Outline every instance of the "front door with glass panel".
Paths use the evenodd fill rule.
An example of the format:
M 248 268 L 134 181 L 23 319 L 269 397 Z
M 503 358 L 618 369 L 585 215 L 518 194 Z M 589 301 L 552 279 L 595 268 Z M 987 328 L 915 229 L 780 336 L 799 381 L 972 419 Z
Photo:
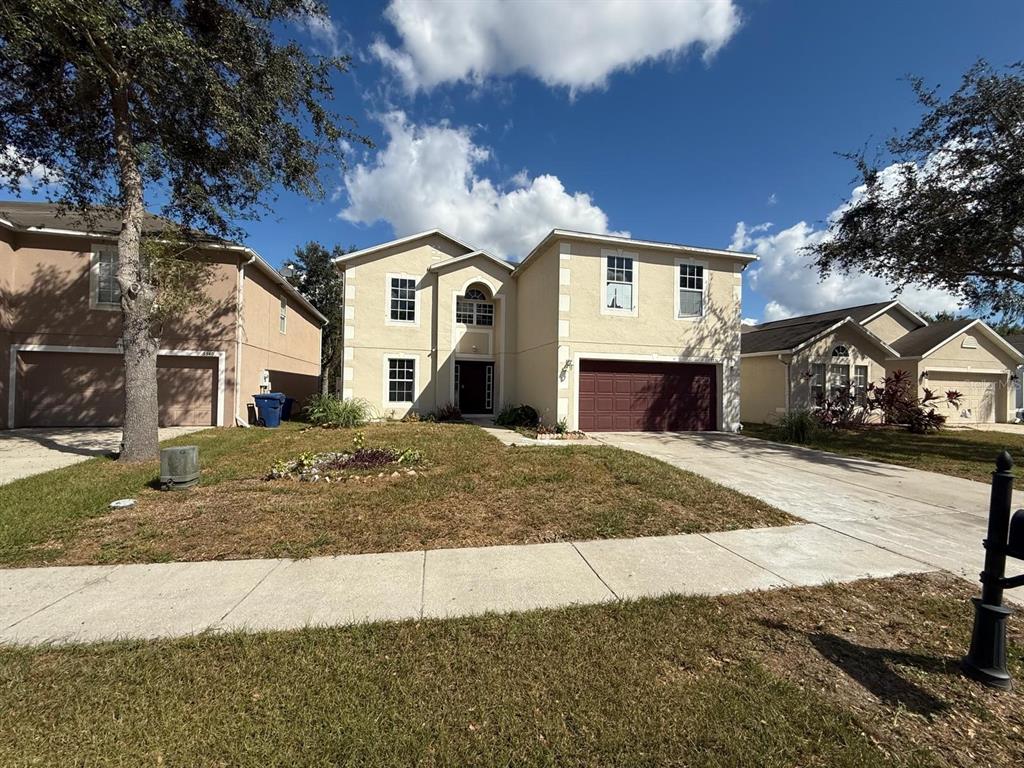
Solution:
M 494 388 L 494 363 L 481 361 L 463 361 L 455 362 L 455 380 L 456 404 L 463 414 L 486 414 L 493 413 Z

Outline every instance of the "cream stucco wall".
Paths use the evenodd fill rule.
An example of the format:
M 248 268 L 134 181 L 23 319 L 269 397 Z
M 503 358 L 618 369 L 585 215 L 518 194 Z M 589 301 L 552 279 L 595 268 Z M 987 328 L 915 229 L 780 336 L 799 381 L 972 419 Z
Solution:
M 560 376 L 558 337 L 559 318 L 563 313 L 559 311 L 560 295 L 569 295 L 570 286 L 561 284 L 560 276 L 563 262 L 559 254 L 559 245 L 555 243 L 543 252 L 536 255 L 526 267 L 515 275 L 519 299 L 516 345 L 517 352 L 515 401 L 523 402 L 535 408 L 544 422 L 553 424 L 558 418 L 558 400 L 566 396 L 566 377 Z
M 849 361 L 851 381 L 853 379 L 855 366 L 864 365 L 868 366 L 868 381 L 877 383 L 884 379 L 888 354 L 886 350 L 856 330 L 847 325 L 810 345 L 792 356 L 790 369 L 791 383 L 790 409 L 810 408 L 816 404 L 812 394 L 810 380 L 807 375 L 812 369 L 813 363 L 822 363 L 829 367 L 832 363 L 832 352 L 837 345 L 845 345 L 850 353 Z M 827 367 L 826 393 L 833 382 L 830 371 Z M 837 360 L 837 364 L 844 364 L 848 360 Z
M 921 326 L 922 324 L 907 316 L 905 312 L 896 307 L 893 307 L 863 326 L 888 344 Z
M 785 412 L 788 369 L 787 364 L 776 355 L 768 356 L 745 357 L 741 359 L 741 418 L 743 422 L 764 423 L 771 423 Z
M 717 390 L 720 396 L 718 411 L 719 429 L 736 430 L 740 423 L 739 368 L 742 262 L 725 257 L 653 248 L 633 243 L 612 246 L 568 238 L 557 243 L 562 294 L 569 296 L 568 307 L 560 306 L 558 328 L 559 360 L 572 360 L 572 373 L 558 390 L 558 418 L 566 418 L 570 426 L 577 426 L 577 380 L 581 359 L 593 358 L 704 363 L 715 365 L 718 371 Z M 634 258 L 634 311 L 613 314 L 606 311 L 603 256 L 621 253 Z M 684 319 L 677 318 L 678 264 L 685 261 L 703 265 L 705 280 L 704 316 Z
M 514 336 L 516 287 L 506 268 L 481 255 L 449 266 L 448 260 L 467 254 L 466 249 L 437 234 L 368 254 L 345 263 L 345 314 L 343 378 L 343 396 L 367 400 L 379 416 L 399 418 L 411 410 L 426 414 L 454 400 L 454 360 L 490 360 L 495 362 L 495 405 L 510 395 L 515 383 L 512 353 Z M 495 302 L 494 325 L 490 328 L 462 326 L 455 322 L 455 300 L 473 283 L 482 285 Z M 395 357 L 412 358 L 416 364 L 414 402 L 401 404 L 386 402 L 386 360 Z M 390 278 L 394 275 L 416 280 L 416 320 L 408 324 L 390 320 Z

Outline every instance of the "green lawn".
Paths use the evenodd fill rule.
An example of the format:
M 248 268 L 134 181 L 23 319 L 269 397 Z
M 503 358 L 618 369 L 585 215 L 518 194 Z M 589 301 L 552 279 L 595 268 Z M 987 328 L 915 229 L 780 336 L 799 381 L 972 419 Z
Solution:
M 874 460 L 990 483 L 996 455 L 1004 449 L 1009 450 L 1018 464 L 1024 463 L 1024 435 L 991 431 L 969 430 L 944 430 L 937 434 L 921 435 L 895 428 L 867 427 L 861 430 L 825 432 L 805 446 L 849 456 Z M 783 442 L 775 425 L 743 423 L 743 435 Z
M 328 484 L 264 479 L 274 462 L 308 452 L 350 450 L 356 430 L 307 429 L 290 423 L 277 430 L 213 429 L 175 440 L 200 446 L 202 486 L 183 493 L 164 493 L 149 487 L 159 473 L 157 463 L 125 467 L 109 459 L 96 459 L 0 487 L 0 563 L 14 565 L 106 563 L 318 555 L 700 532 L 789 524 L 796 519 L 771 506 L 655 460 L 606 446 L 584 446 L 507 448 L 474 425 L 384 423 L 365 427 L 365 446 L 418 450 L 424 458 L 411 476 L 405 466 L 394 478 L 391 469 L 358 473 L 358 478 Z M 134 496 L 139 504 L 127 510 L 108 510 L 110 500 Z
M 525 614 L 249 635 L 205 636 L 184 640 L 41 649 L 0 649 L 0 765 L 120 765 L 215 766 L 320 765 L 797 766 L 1019 766 L 1024 758 L 1024 693 L 995 693 L 959 676 L 958 661 L 969 640 L 971 584 L 934 574 L 719 598 L 671 598 Z M 1011 620 L 1011 669 L 1023 675 L 1021 624 Z

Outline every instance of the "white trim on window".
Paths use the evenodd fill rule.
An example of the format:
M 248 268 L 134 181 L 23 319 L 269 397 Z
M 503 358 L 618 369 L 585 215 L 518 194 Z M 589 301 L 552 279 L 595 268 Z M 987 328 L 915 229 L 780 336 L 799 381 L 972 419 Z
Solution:
M 101 301 L 98 296 L 101 289 L 100 280 L 100 272 L 103 268 L 101 257 L 106 256 L 111 256 L 114 286 L 117 286 L 116 278 L 117 270 L 117 244 L 103 243 L 95 243 L 91 245 L 89 276 L 89 309 L 104 311 L 121 311 L 120 300 L 114 301 Z M 120 292 L 118 288 L 117 293 L 119 298 Z
M 601 265 L 599 291 L 600 311 L 601 315 L 634 317 L 638 316 L 639 295 L 638 283 L 639 253 L 618 249 L 601 249 Z M 632 280 L 628 283 L 631 287 L 631 308 L 613 308 L 608 306 L 608 285 L 612 282 L 626 285 L 626 281 L 612 281 L 608 279 L 609 262 L 610 258 L 631 260 L 628 268 Z
M 287 296 L 281 295 L 279 299 L 279 334 L 286 334 L 287 330 L 287 310 L 288 306 L 287 301 Z
M 674 306 L 673 315 L 676 320 L 690 321 L 701 320 L 707 313 L 707 305 L 709 274 L 709 266 L 708 261 L 690 258 L 675 258 L 674 263 L 672 291 Z M 696 278 L 700 280 L 701 310 L 700 314 L 686 315 L 681 315 L 681 294 L 683 290 L 681 283 L 681 269 L 683 265 L 698 267 L 702 270 Z M 696 295 L 696 289 L 686 289 Z
M 385 325 L 404 327 L 419 327 L 420 323 L 421 309 L 419 279 L 414 275 L 402 273 L 387 273 L 385 277 L 384 294 L 384 315 Z M 397 279 L 410 280 L 413 284 L 413 320 L 403 320 L 393 319 L 391 315 L 391 299 L 392 281 Z
M 394 406 L 400 407 L 405 406 L 411 407 L 420 396 L 420 372 L 419 355 L 395 352 L 393 353 L 384 353 L 382 360 L 382 378 L 383 382 L 382 391 L 382 402 L 385 409 Z M 399 360 L 412 361 L 413 365 L 412 390 L 412 400 L 392 401 L 390 397 L 390 362 Z

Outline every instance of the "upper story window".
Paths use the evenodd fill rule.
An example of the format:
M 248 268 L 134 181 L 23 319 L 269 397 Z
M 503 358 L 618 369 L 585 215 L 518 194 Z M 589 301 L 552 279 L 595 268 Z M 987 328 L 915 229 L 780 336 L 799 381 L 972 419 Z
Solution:
M 94 249 L 92 254 L 90 278 L 90 308 L 101 309 L 119 310 L 121 299 L 120 287 L 117 279 L 118 259 L 116 247 L 105 246 Z
M 705 280 L 704 265 L 686 262 L 680 262 L 678 266 L 678 298 L 677 317 L 684 318 L 701 317 L 704 313 L 704 296 Z
M 410 277 L 390 276 L 389 280 L 390 292 L 389 319 L 396 322 L 411 323 L 416 322 L 416 280 Z
M 281 295 L 279 305 L 279 331 L 282 335 L 286 333 L 287 323 L 287 298 Z
M 609 310 L 633 312 L 634 307 L 634 290 L 635 284 L 634 259 L 628 256 L 616 255 L 606 255 L 605 291 L 605 308 Z
M 846 358 L 850 357 L 849 348 L 845 345 L 841 344 L 837 344 L 833 349 L 831 355 L 834 358 Z
M 477 288 L 469 288 L 463 297 L 458 297 L 456 301 L 456 322 L 461 324 L 491 327 L 494 322 L 494 305 L 488 299 L 484 291 Z

